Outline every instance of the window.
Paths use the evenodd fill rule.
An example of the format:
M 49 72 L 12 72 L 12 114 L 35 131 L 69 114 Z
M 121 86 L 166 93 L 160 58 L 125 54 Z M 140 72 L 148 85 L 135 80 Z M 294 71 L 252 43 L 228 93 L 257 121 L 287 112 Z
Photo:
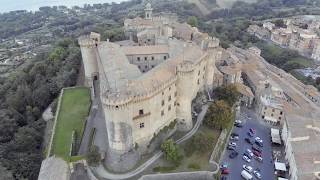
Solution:
M 200 84 L 200 80 L 198 78 L 197 82 L 198 86 Z
M 280 111 L 280 115 L 284 114 L 283 113 L 283 111 Z
M 143 109 L 140 109 L 139 111 L 139 115 L 143 115 L 144 114 Z
M 161 112 L 161 116 L 164 116 L 164 111 L 162 110 Z
M 205 66 L 204 65 L 203 70 L 205 70 Z
M 279 117 L 279 120 L 281 120 L 281 117 Z
M 145 66 L 146 70 L 148 67 L 146 64 Z
M 273 114 L 270 115 L 273 117 Z
M 203 76 L 203 80 L 205 78 L 204 74 Z
M 164 56 L 164 60 L 168 59 L 167 58 L 167 56 Z
M 140 57 L 137 57 L 137 61 L 140 61 Z
M 266 110 L 267 110 L 267 107 L 263 108 Z
M 168 98 L 168 101 L 171 101 L 171 94 Z
M 168 111 L 172 110 L 171 109 L 171 105 L 168 106 Z
M 147 57 L 143 58 L 146 60 L 144 61 L 147 61 Z
M 162 95 L 164 95 L 164 92 L 162 92 Z
M 174 94 L 174 97 L 178 96 L 177 95 L 177 90 Z
M 138 66 L 139 69 L 142 67 Z
M 198 75 L 200 75 L 200 71 L 198 71 Z
M 275 112 L 275 109 L 272 109 L 272 112 Z
M 162 100 L 161 105 L 164 106 L 165 102 L 166 101 Z
M 144 123 L 140 123 L 139 126 L 140 128 L 144 128 L 145 124 L 144 126 Z
M 154 65 L 151 65 L 152 68 L 154 68 Z
M 174 106 L 178 105 L 177 104 L 176 100 L 174 103 Z
M 152 55 L 151 59 L 154 60 L 154 57 Z
M 169 87 L 169 92 L 171 89 L 171 87 Z

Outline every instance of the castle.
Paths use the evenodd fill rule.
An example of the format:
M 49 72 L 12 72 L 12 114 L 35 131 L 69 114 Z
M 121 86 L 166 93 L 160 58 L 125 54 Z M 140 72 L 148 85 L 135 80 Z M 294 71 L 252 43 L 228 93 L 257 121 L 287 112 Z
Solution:
M 119 172 L 124 162 L 131 168 L 136 163 L 129 164 L 124 159 L 137 145 L 145 150 L 154 135 L 173 121 L 177 122 L 177 129 L 181 131 L 188 131 L 193 127 L 191 103 L 199 91 L 210 91 L 215 85 L 215 62 L 219 57 L 219 40 L 198 31 L 198 29 L 185 23 L 181 24 L 164 17 L 152 17 L 152 6 L 148 3 L 145 8 L 145 18 L 125 19 L 124 24 L 124 29 L 130 40 L 117 42 L 101 41 L 98 33 L 92 33 L 88 36 L 83 36 L 79 38 L 85 73 L 85 85 L 91 88 L 93 93 L 101 92 L 96 96 L 100 98 L 105 119 L 108 142 L 110 157 L 118 159 L 108 164 L 114 170 Z M 99 81 L 98 91 L 96 90 L 94 85 L 97 80 Z

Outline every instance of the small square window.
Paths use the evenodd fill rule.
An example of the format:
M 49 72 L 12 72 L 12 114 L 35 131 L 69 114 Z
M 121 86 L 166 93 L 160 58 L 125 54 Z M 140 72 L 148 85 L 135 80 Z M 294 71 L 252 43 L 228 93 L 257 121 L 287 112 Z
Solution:
M 200 71 L 198 71 L 198 75 L 200 75 Z
M 145 64 L 145 68 L 148 68 L 147 64 L 146 66 Z
M 164 60 L 168 59 L 167 58 L 167 56 L 164 56 Z
M 161 112 L 161 116 L 164 116 L 164 111 L 162 110 Z
M 283 113 L 283 111 L 280 111 L 280 115 L 284 114 Z
M 142 108 L 140 111 L 139 109 L 139 115 L 143 115 L 144 113 Z
M 151 68 L 154 68 L 154 65 L 151 65 Z
M 137 61 L 140 61 L 140 57 L 137 57 Z
M 152 55 L 151 59 L 154 60 L 154 57 Z
M 205 70 L 205 66 L 204 65 L 203 70 Z
M 144 128 L 145 127 L 144 123 L 140 123 L 139 126 L 140 128 Z
M 147 57 L 143 58 L 146 60 L 144 61 L 147 61 Z
M 168 111 L 172 110 L 171 109 L 171 105 L 168 106 Z
M 177 90 L 174 94 L 174 97 L 178 96 L 177 95 Z
M 279 117 L 279 120 L 281 120 L 281 117 Z
M 169 92 L 171 89 L 171 87 L 169 87 Z
M 275 112 L 275 109 L 272 109 L 272 112 Z
M 273 114 L 270 115 L 273 117 Z
M 164 92 L 162 92 L 162 95 L 164 95 Z
M 200 84 L 200 80 L 198 78 L 197 82 L 198 86 Z
M 168 101 L 171 101 L 171 94 L 168 98 Z
M 165 102 L 166 101 L 162 100 L 161 105 L 164 106 Z

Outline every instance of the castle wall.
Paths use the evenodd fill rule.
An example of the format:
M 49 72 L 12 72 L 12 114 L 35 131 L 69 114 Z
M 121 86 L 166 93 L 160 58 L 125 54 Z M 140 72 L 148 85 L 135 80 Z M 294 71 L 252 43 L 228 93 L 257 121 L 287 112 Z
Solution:
M 95 45 L 84 45 L 80 44 L 81 51 L 83 63 L 84 64 L 85 82 L 85 86 L 90 87 L 92 86 L 92 82 L 94 74 L 97 74 L 98 72 L 96 57 L 94 46 Z

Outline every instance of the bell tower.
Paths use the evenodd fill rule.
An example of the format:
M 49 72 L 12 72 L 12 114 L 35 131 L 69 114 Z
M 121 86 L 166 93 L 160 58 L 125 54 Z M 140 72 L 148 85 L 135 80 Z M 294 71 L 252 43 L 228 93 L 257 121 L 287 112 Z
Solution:
M 145 12 L 145 19 L 150 20 L 152 20 L 152 12 L 153 10 L 150 3 L 147 3 L 144 10 Z

